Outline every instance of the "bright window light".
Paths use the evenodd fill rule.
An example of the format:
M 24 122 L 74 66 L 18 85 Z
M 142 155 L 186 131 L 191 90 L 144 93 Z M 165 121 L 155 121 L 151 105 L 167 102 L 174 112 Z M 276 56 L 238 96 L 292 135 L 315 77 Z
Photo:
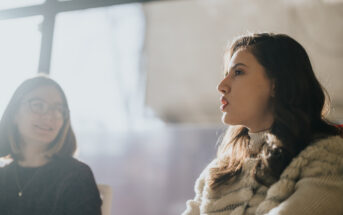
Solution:
M 39 30 L 39 26 L 42 21 L 42 17 L 38 16 L 34 17 L 24 18 L 19 19 L 5 20 L 0 21 L 0 27 L 1 31 L 0 38 L 0 57 L 1 61 L 0 66 L 0 113 L 2 114 L 8 103 L 10 98 L 20 83 L 27 78 L 34 76 L 37 72 L 38 67 L 41 39 L 41 34 Z
M 51 67 L 51 76 L 57 80 L 65 90 L 69 100 L 72 121 L 75 129 L 81 133 L 86 132 L 124 132 L 134 129 L 145 129 L 150 126 L 155 126 L 161 122 L 157 120 L 144 118 L 145 80 L 145 75 L 140 67 L 142 50 L 144 42 L 145 28 L 145 20 L 141 4 L 129 4 L 123 5 L 79 11 L 62 13 L 56 17 L 56 24 Z
M 0 10 L 9 9 L 13 8 L 29 6 L 41 4 L 45 2 L 45 0 L 1 0 L 0 3 Z

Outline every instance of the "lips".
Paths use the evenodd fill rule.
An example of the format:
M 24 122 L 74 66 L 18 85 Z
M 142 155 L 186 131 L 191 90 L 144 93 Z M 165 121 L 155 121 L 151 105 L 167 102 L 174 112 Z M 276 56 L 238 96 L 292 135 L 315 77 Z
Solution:
M 41 130 L 46 131 L 51 131 L 54 129 L 52 127 L 39 125 L 34 125 L 35 127 Z
M 221 100 L 221 104 L 222 104 L 220 107 L 221 111 L 222 109 L 222 112 L 229 103 L 227 99 L 223 96 L 222 96 L 220 100 Z

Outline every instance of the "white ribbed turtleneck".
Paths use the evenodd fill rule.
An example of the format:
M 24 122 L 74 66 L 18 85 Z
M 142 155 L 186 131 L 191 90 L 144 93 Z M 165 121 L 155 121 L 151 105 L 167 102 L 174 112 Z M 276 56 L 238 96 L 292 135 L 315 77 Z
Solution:
M 267 135 L 269 132 L 269 130 L 262 130 L 264 131 L 254 132 L 256 133 L 250 132 L 248 132 L 248 134 L 250 138 L 249 145 L 249 149 L 250 149 L 252 153 L 258 153 L 261 147 L 266 140 L 267 136 Z

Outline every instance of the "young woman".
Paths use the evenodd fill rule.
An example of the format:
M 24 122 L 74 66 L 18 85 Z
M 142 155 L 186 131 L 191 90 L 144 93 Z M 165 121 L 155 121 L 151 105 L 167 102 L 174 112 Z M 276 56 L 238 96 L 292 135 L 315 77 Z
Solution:
M 222 121 L 230 126 L 219 147 L 217 156 L 202 173 L 196 182 L 195 189 L 196 195 L 194 199 L 187 202 L 187 208 L 182 215 L 197 215 L 201 214 L 216 215 L 241 215 L 245 214 L 270 215 L 321 215 L 325 214 L 336 215 L 343 214 L 343 142 L 341 129 L 326 120 L 322 115 L 325 108 L 325 96 L 324 91 L 314 74 L 309 58 L 305 50 L 298 42 L 286 35 L 264 33 L 244 36 L 237 39 L 230 47 L 225 58 L 225 76 L 218 86 L 218 90 L 221 94 L 221 110 L 223 114 Z
M 85 164 L 72 157 L 76 147 L 76 140 L 70 122 L 68 104 L 64 93 L 60 86 L 53 80 L 44 76 L 38 76 L 25 81 L 17 88 L 4 113 L 0 122 L 0 157 L 10 158 L 13 162 L 0 169 L 0 215 L 20 215 L 24 214 L 33 215 L 101 215 L 101 199 L 91 169 Z

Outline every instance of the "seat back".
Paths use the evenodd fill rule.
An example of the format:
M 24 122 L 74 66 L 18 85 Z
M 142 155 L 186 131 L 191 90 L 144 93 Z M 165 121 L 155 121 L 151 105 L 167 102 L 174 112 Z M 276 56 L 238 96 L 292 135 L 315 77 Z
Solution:
M 102 210 L 102 215 L 111 215 L 111 211 L 112 197 L 112 189 L 109 185 L 103 184 L 98 184 L 97 186 L 100 193 L 100 194 L 102 201 L 101 212 Z

